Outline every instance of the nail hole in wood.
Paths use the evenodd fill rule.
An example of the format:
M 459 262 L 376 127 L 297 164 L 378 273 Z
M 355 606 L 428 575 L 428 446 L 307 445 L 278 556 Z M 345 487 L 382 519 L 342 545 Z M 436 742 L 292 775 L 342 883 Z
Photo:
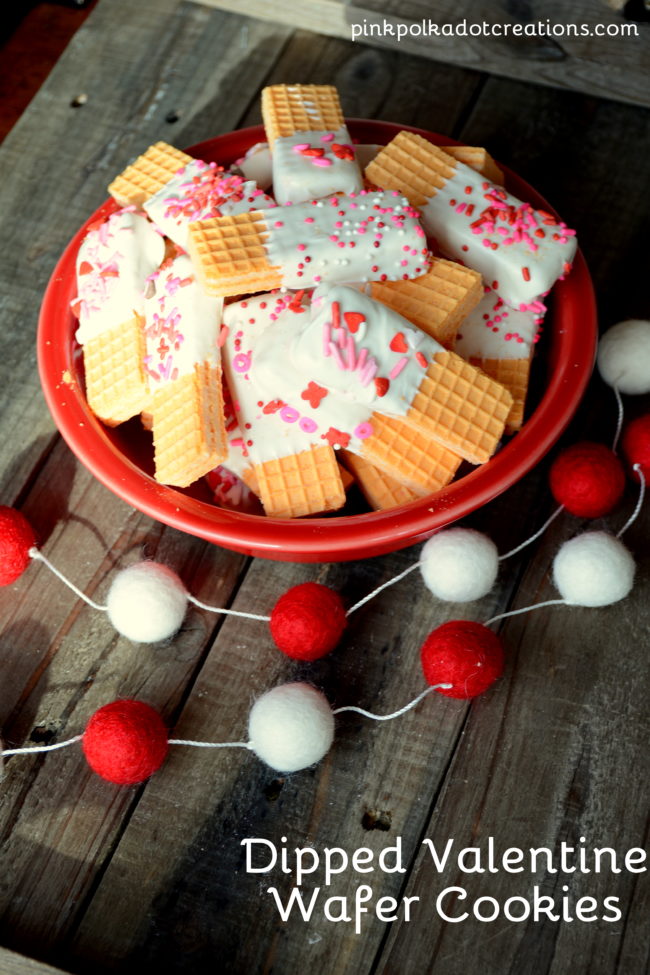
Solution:
M 165 118 L 165 121 L 170 124 L 172 124 L 178 121 L 180 117 L 178 113 L 172 110 L 172 111 L 168 112 Z
M 392 825 L 392 813 L 388 811 L 371 810 L 367 810 L 363 813 L 361 824 L 364 829 L 368 831 L 372 830 L 389 831 Z
M 265 798 L 270 802 L 274 802 L 278 799 L 286 780 L 283 778 L 278 778 L 271 781 L 264 789 Z
M 82 106 L 87 103 L 88 97 L 85 93 L 81 93 L 73 98 L 70 103 L 70 107 L 77 108 Z

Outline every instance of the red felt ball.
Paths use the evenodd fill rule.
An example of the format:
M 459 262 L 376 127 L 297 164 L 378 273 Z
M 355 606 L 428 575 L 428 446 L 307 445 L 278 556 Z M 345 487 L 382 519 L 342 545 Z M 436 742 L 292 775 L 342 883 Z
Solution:
M 549 478 L 551 491 L 557 502 L 565 507 L 570 513 L 580 517 L 595 518 L 609 513 L 622 497 L 625 487 L 625 474 L 622 463 L 612 450 L 600 443 L 580 442 L 566 449 L 558 455 L 551 467 Z
M 28 521 L 19 511 L 7 506 L 0 506 L 0 585 L 8 585 L 14 582 L 23 573 L 30 561 L 29 551 L 35 544 L 35 536 L 32 528 Z
M 318 583 L 309 582 L 292 587 L 279 599 L 271 613 L 270 624 L 271 635 L 278 648 L 289 657 L 301 660 L 315 660 L 329 653 L 338 643 L 347 623 L 346 613 L 340 595 L 326 586 Z
M 89 765 L 99 775 L 110 782 L 121 785 L 132 785 L 143 781 L 160 768 L 168 752 L 168 732 L 158 712 L 145 702 L 129 699 L 123 699 L 107 704 L 94 713 L 87 725 L 82 741 L 82 748 Z
M 430 685 L 449 683 L 453 685 L 450 689 L 441 689 L 437 692 L 453 698 L 468 699 L 481 694 L 501 675 L 504 665 L 504 654 L 502 645 L 497 635 L 482 624 L 470 621 L 456 620 L 445 623 L 430 633 L 421 649 L 421 661 L 425 679 Z
M 650 482 L 650 414 L 644 414 L 629 423 L 624 431 L 621 443 L 622 450 L 626 460 L 631 469 L 636 464 L 640 464 L 646 482 Z M 638 472 L 633 471 L 634 479 L 639 480 Z

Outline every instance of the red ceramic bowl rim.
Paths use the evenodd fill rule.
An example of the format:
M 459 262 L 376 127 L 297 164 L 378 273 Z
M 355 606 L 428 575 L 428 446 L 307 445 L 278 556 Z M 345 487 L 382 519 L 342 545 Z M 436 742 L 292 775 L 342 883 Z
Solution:
M 206 540 L 246 554 L 287 561 L 341 561 L 382 554 L 411 545 L 494 499 L 532 469 L 559 438 L 580 402 L 593 368 L 597 335 L 596 305 L 591 280 L 582 254 L 579 250 L 570 276 L 554 287 L 548 356 L 550 379 L 540 401 L 521 431 L 488 462 L 434 496 L 386 511 L 336 517 L 287 520 L 229 511 L 191 497 L 178 490 L 159 484 L 123 455 L 111 439 L 110 432 L 92 415 L 76 375 L 74 330 L 76 325 L 69 306 L 77 250 L 89 224 L 117 207 L 107 200 L 82 226 L 61 256 L 45 292 L 39 320 L 37 342 L 39 371 L 44 394 L 55 423 L 71 449 L 100 482 L 125 501 L 156 520 Z M 190 148 L 189 153 L 229 164 L 265 138 L 262 125 L 219 136 Z M 352 138 L 361 143 L 387 143 L 400 130 L 407 129 L 441 145 L 457 144 L 453 139 L 408 126 L 374 120 L 348 120 Z M 535 190 L 504 166 L 508 185 L 516 195 L 552 212 L 552 208 Z

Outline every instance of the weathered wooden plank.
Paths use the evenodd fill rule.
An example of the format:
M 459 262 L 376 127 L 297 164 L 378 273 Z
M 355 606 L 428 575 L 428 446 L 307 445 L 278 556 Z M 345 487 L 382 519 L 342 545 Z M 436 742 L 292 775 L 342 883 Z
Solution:
M 569 845 L 612 846 L 621 852 L 646 843 L 648 793 L 647 722 L 644 699 L 649 674 L 637 651 L 647 627 L 647 567 L 642 560 L 635 590 L 622 604 L 599 610 L 557 607 L 503 622 L 502 631 L 510 661 L 505 683 L 473 705 L 449 774 L 423 834 L 441 850 L 453 838 L 456 851 L 468 846 L 487 847 L 487 837 L 494 837 L 497 849 Z M 649 939 L 642 920 L 648 909 L 647 885 L 631 874 L 599 875 L 464 874 L 453 864 L 439 874 L 425 848 L 421 851 L 405 890 L 428 906 L 408 925 L 393 928 L 375 970 L 386 973 L 486 971 L 486 975 L 532 971 L 557 975 L 568 970 L 582 973 L 645 972 Z M 616 280 L 632 265 L 646 216 L 633 163 L 647 143 L 646 114 L 635 108 L 588 102 L 582 98 L 489 79 L 458 137 L 483 144 L 540 188 L 577 229 L 591 261 L 607 325 L 616 317 L 648 313 L 647 296 L 637 303 L 638 291 L 615 293 Z M 512 895 L 531 899 L 536 881 L 544 894 L 564 897 L 595 896 L 601 907 L 606 896 L 619 896 L 623 915 L 622 922 L 512 922 L 501 916 L 492 924 L 471 917 L 459 923 L 444 922 L 436 913 L 435 898 L 450 885 L 468 890 L 465 901 L 445 897 L 442 908 L 458 916 L 479 896 L 492 896 L 502 904 Z M 563 515 L 540 542 L 517 558 L 527 567 L 513 603 L 513 609 L 558 596 L 549 579 L 552 558 L 560 543 L 580 529 L 578 521 Z M 615 409 L 612 392 L 596 381 L 574 430 L 606 442 L 613 433 Z M 612 240 L 603 248 L 592 201 L 600 196 L 603 173 L 617 167 L 617 194 L 623 213 L 611 223 Z M 625 540 L 641 558 L 650 525 L 648 509 Z M 595 527 L 621 527 L 633 506 L 635 491 L 629 488 L 624 506 Z M 500 499 L 483 513 L 492 535 L 499 520 Z M 643 409 L 643 402 L 625 400 L 629 412 Z M 561 145 L 562 168 L 550 163 Z M 518 504 L 511 513 L 522 518 Z
M 46 965 L 29 958 L 7 950 L 0 948 L 0 964 L 5 975 L 67 975 L 61 969 Z
M 50 450 L 54 429 L 39 392 L 35 360 L 35 331 L 42 291 L 62 250 L 79 225 L 106 196 L 106 183 L 148 144 L 162 138 L 183 145 L 233 127 L 248 105 L 249 90 L 241 81 L 263 79 L 290 31 L 174 0 L 151 0 L 135 5 L 119 0 L 97 6 L 70 44 L 36 98 L 0 147 L 0 208 L 11 247 L 4 248 L 0 258 L 1 312 L 3 327 L 0 331 L 0 405 L 5 435 L 0 442 L 0 492 L 4 502 L 14 502 L 17 491 Z M 80 92 L 88 97 L 84 105 L 76 108 L 71 104 Z
M 321 36 L 307 31 L 295 31 L 264 83 L 273 84 L 301 81 L 308 76 L 317 84 L 334 83 L 339 90 L 344 111 L 348 117 L 375 118 L 415 125 L 450 135 L 463 116 L 465 107 L 477 96 L 485 77 L 472 71 L 432 64 L 425 59 L 404 55 L 398 51 L 378 50 L 339 39 Z M 247 125 L 259 124 L 262 118 L 257 97 L 241 122 Z
M 271 6 L 263 0 L 194 0 L 199 3 L 352 40 L 394 48 L 442 62 L 508 77 L 648 106 L 648 88 L 648 38 L 650 27 L 645 23 L 630 22 L 599 0 L 583 0 L 568 7 L 559 0 L 538 0 L 520 4 L 447 0 L 438 0 L 434 10 L 428 0 L 365 0 L 359 3 L 336 0 L 307 0 L 297 8 Z M 493 33 L 474 36 L 471 31 L 484 23 Z M 528 33 L 539 23 L 537 36 Z M 459 32 L 453 35 L 449 31 L 453 25 Z M 521 29 L 521 34 L 513 34 L 513 28 Z
M 137 646 L 116 634 L 105 614 L 84 605 L 42 566 L 32 565 L 13 588 L 0 590 L 4 679 L 0 693 L 4 741 L 11 746 L 61 740 L 82 732 L 88 718 L 99 706 L 120 697 L 139 697 L 158 707 L 170 723 L 181 704 L 221 618 L 191 609 L 180 632 L 172 641 L 156 646 Z M 90 773 L 77 746 L 52 755 L 7 759 L 0 808 L 0 838 L 3 883 L 0 888 L 0 939 L 3 944 L 42 957 L 60 944 L 117 838 L 139 790 L 113 788 Z M 151 522 L 105 491 L 87 472 L 73 461 L 64 443 L 59 443 L 23 508 L 42 541 L 42 549 L 54 563 L 99 602 L 103 602 L 116 569 L 147 556 L 174 567 L 189 590 L 208 603 L 224 606 L 238 583 L 247 559 Z

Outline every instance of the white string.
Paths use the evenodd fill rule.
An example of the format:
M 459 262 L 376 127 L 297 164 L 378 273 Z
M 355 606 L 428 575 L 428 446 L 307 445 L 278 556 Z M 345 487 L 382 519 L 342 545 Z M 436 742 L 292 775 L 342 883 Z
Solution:
M 641 510 L 644 501 L 646 486 L 645 477 L 640 463 L 635 463 L 632 469 L 638 473 L 640 482 L 639 495 L 635 508 L 628 520 L 615 536 L 620 539 L 622 536 L 634 522 L 637 518 Z
M 49 568 L 51 572 L 67 585 L 74 593 L 92 607 L 103 612 L 107 612 L 107 607 L 97 603 L 90 598 L 73 583 L 63 575 L 63 573 L 53 565 L 47 557 L 35 547 L 31 547 L 28 552 L 29 556 L 34 560 L 42 562 Z
M 522 614 L 541 608 L 553 605 L 568 605 L 565 600 L 561 599 L 550 600 L 497 615 L 489 619 L 483 623 L 485 627 L 499 620 L 510 617 Z
M 624 409 L 622 399 L 618 387 L 614 386 L 612 388 L 617 402 L 618 414 L 616 430 L 612 445 L 612 451 L 616 454 L 618 443 L 622 430 L 624 415 Z
M 346 616 L 348 616 L 373 598 L 385 589 L 393 585 L 405 577 L 417 568 L 422 565 L 422 561 L 418 561 L 396 576 L 386 582 L 377 588 L 347 610 Z
M 269 622 L 271 618 L 267 616 L 260 615 L 212 606 L 204 603 L 200 601 L 187 592 L 187 597 L 189 601 L 198 607 L 211 612 L 220 614 L 229 615 L 250 619 Z
M 502 561 L 516 554 L 540 537 L 559 514 L 564 510 L 564 506 L 560 505 L 553 513 L 536 533 L 519 545 L 510 551 L 498 557 L 498 561 Z
M 50 745 L 33 746 L 11 749 L 2 749 L 1 756 L 3 758 L 7 756 L 34 753 L 48 752 L 69 746 L 76 743 L 82 739 L 83 735 L 78 735 L 70 739 Z
M 354 712 L 377 721 L 386 721 L 401 716 L 419 704 L 427 695 L 436 690 L 441 689 L 451 689 L 453 685 L 449 683 L 443 683 L 436 685 L 430 686 L 412 701 L 396 712 L 386 715 L 378 715 L 361 708 L 354 706 L 344 706 L 333 711 L 334 715 L 346 712 Z
M 252 742 L 229 742 L 217 743 L 193 740 L 169 739 L 168 742 L 169 745 L 182 745 L 203 748 L 219 748 L 240 747 L 245 748 L 250 750 L 252 747 Z

